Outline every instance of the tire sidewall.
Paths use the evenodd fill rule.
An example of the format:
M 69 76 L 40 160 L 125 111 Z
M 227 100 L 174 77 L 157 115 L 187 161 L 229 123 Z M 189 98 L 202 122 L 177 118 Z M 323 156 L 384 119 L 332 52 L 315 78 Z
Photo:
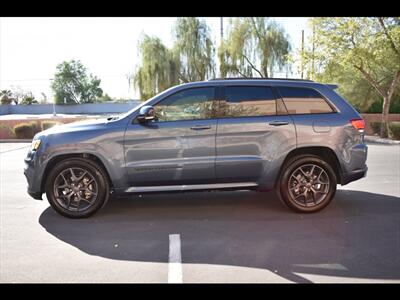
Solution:
M 319 211 L 326 207 L 332 200 L 336 191 L 337 180 L 334 172 L 332 168 L 328 163 L 321 159 L 315 156 L 303 156 L 303 157 L 290 161 L 286 166 L 280 177 L 279 188 L 279 192 L 281 200 L 288 206 L 294 210 L 298 212 L 306 213 L 310 213 Z M 325 198 L 322 202 L 314 206 L 310 207 L 305 207 L 298 204 L 291 198 L 288 188 L 288 182 L 292 172 L 300 166 L 309 163 L 314 164 L 324 169 L 328 176 L 330 184 L 328 193 Z
M 109 192 L 109 185 L 105 176 L 104 172 L 96 164 L 84 159 L 79 159 L 75 158 L 73 159 L 69 159 L 59 162 L 50 172 L 46 181 L 45 188 L 47 198 L 51 206 L 60 214 L 66 217 L 73 218 L 84 218 L 92 215 L 98 211 L 106 202 L 108 198 Z M 81 168 L 86 170 L 90 172 L 94 177 L 97 182 L 98 188 L 98 194 L 94 204 L 86 210 L 80 212 L 70 211 L 61 206 L 56 199 L 54 193 L 54 182 L 58 175 L 64 170 L 68 168 L 75 168 L 73 167 Z

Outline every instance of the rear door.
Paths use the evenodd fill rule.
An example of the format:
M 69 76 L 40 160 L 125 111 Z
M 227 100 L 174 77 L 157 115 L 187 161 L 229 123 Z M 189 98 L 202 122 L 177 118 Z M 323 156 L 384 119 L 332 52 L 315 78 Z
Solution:
M 277 172 L 274 160 L 283 160 L 285 154 L 296 146 L 296 138 L 295 129 L 292 119 L 288 116 L 281 100 L 277 100 L 277 93 L 273 87 L 258 85 L 245 85 L 241 86 L 228 86 L 222 87 L 218 111 L 218 122 L 216 144 L 216 174 L 218 182 L 259 182 L 263 180 L 268 180 L 268 172 Z

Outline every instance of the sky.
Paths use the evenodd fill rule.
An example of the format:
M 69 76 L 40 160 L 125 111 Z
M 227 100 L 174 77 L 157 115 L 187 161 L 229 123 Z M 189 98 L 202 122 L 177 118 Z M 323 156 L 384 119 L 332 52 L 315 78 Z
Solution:
M 172 28 L 176 18 L 170 17 L 90 18 L 55 17 L 35 18 L 2 18 L 0 20 L 0 89 L 6 89 L 19 88 L 25 91 L 31 91 L 37 99 L 43 99 L 41 92 L 45 93 L 48 99 L 53 99 L 50 84 L 58 64 L 67 60 L 80 60 L 89 72 L 101 79 L 101 89 L 112 97 L 121 98 L 138 99 L 138 93 L 129 82 L 127 77 L 133 73 L 139 60 L 137 48 L 140 37 L 144 34 L 159 37 L 167 47 L 171 47 L 173 43 L 172 36 Z M 275 18 L 284 28 L 288 34 L 293 48 L 298 48 L 301 44 L 301 31 L 305 29 L 305 35 L 308 36 L 307 18 L 296 17 Z M 206 17 L 205 19 L 212 32 L 212 38 L 218 47 L 220 41 L 220 17 Z M 224 17 L 223 22 L 225 35 L 229 18 Z

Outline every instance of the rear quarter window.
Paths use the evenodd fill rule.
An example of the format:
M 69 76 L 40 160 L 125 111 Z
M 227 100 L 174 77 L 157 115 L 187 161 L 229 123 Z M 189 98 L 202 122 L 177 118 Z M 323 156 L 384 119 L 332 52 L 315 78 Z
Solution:
M 311 114 L 330 113 L 334 112 L 333 108 L 329 105 L 323 96 L 315 90 L 308 88 L 286 87 L 277 87 L 281 95 L 289 114 Z

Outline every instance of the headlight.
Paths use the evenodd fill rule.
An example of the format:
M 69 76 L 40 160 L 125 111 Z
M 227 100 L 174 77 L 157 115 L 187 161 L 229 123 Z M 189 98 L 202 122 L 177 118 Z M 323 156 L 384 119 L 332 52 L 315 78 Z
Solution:
M 36 139 L 32 141 L 31 147 L 31 151 L 35 150 L 36 151 L 39 147 L 41 143 L 41 140 L 40 139 Z

